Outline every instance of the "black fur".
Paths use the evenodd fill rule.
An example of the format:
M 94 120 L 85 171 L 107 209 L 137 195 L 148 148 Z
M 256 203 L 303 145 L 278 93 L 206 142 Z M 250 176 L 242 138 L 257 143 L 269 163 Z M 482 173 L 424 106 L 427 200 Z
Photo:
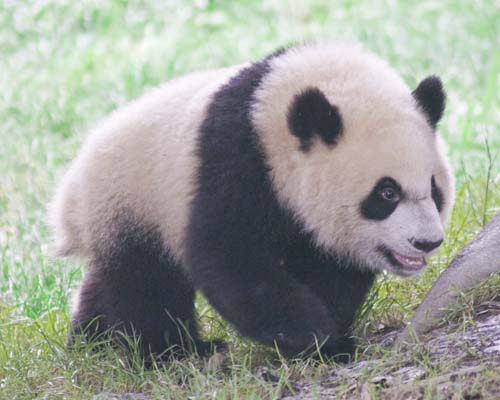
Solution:
M 188 278 L 170 256 L 158 231 L 145 225 L 125 211 L 110 226 L 96 227 L 92 261 L 80 292 L 80 305 L 73 318 L 72 335 L 83 332 L 89 339 L 110 332 L 117 341 L 120 337 L 117 331 L 139 336 L 144 356 L 181 354 L 193 346 L 201 353 L 210 349 L 210 344 L 199 340 L 194 312 L 194 292 L 191 282 L 203 292 L 213 306 L 244 335 L 271 346 L 276 344 L 285 355 L 293 355 L 314 350 L 315 340 L 322 345 L 322 354 L 344 360 L 353 350 L 353 341 L 348 336 L 353 317 L 373 282 L 374 275 L 333 256 L 325 256 L 314 246 L 312 239 L 289 211 L 280 206 L 272 189 L 265 157 L 249 115 L 254 93 L 269 68 L 269 61 L 272 56 L 241 71 L 215 94 L 202 125 L 198 151 L 200 164 L 187 234 L 184 260 Z M 334 142 L 325 130 L 320 130 L 326 141 Z
M 402 195 L 401 186 L 393 179 L 389 177 L 384 177 L 377 182 L 371 192 L 361 204 L 360 209 L 361 213 L 365 218 L 379 221 L 387 218 L 393 213 L 399 202 L 392 201 L 388 201 L 382 198 L 380 194 L 381 190 L 387 187 L 391 188 L 397 192 L 401 197 Z
M 442 116 L 445 108 L 445 93 L 440 79 L 435 76 L 429 76 L 423 80 L 413 92 L 412 94 L 425 114 L 428 121 L 434 129 Z
M 165 249 L 159 233 L 153 228 L 145 229 L 131 215 L 124 219 L 120 218 L 94 246 L 94 257 L 80 290 L 78 311 L 73 316 L 70 344 L 76 334 L 83 334 L 90 339 L 109 334 L 118 342 L 127 345 L 118 331 L 140 339 L 140 345 L 146 360 L 150 360 L 150 354 L 166 357 L 183 354 L 189 349 L 201 352 L 208 350 L 209 344 L 200 341 L 197 334 L 194 316 L 194 290 L 179 265 L 175 264 Z
M 296 95 L 289 108 L 287 117 L 289 130 L 299 138 L 301 143 L 300 148 L 304 151 L 308 151 L 311 147 L 314 136 L 318 135 L 326 144 L 331 145 L 335 143 L 342 132 L 342 120 L 338 108 L 330 103 L 322 92 L 317 88 L 309 87 L 301 93 Z
M 272 189 L 265 157 L 250 119 L 250 112 L 254 93 L 269 68 L 267 59 L 243 70 L 215 94 L 202 127 L 198 150 L 200 165 L 198 173 L 198 185 L 192 207 L 187 236 L 185 261 L 195 286 L 201 290 L 218 312 L 244 335 L 268 345 L 276 344 L 285 355 L 296 355 L 314 346 L 315 341 L 324 342 L 322 351 L 326 356 L 352 352 L 352 341 L 346 337 L 354 314 L 372 283 L 373 275 L 353 266 L 345 268 L 344 262 L 332 257 L 323 257 L 290 213 L 279 204 Z
M 444 198 L 441 189 L 437 186 L 434 175 L 433 177 L 432 175 L 431 182 L 431 192 L 432 198 L 436 205 L 438 211 L 441 212 L 443 207 L 444 202 Z

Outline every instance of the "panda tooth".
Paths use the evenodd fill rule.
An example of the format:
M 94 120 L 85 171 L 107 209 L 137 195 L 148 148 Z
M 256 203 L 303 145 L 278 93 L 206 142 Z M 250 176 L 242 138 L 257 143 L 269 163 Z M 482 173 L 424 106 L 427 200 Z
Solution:
M 423 257 L 414 257 L 406 256 L 396 253 L 394 253 L 394 257 L 402 264 L 405 266 L 410 267 L 420 267 L 426 264 Z

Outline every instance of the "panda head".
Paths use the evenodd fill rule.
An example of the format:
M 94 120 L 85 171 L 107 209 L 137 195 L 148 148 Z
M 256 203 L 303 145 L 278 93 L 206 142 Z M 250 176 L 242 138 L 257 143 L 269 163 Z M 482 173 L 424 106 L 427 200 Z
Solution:
M 444 110 L 445 95 L 439 78 L 432 76 L 425 79 L 412 91 L 386 63 L 357 46 L 345 44 L 322 45 L 316 44 L 292 49 L 270 60 L 270 71 L 257 91 L 252 112 L 252 119 L 264 149 L 274 189 L 281 203 L 294 214 L 323 250 L 353 260 L 355 264 L 374 270 L 387 270 L 399 275 L 408 276 L 420 272 L 426 264 L 425 258 L 433 254 L 444 239 L 444 226 L 453 203 L 454 182 L 450 166 L 446 158 L 444 144 L 435 130 Z

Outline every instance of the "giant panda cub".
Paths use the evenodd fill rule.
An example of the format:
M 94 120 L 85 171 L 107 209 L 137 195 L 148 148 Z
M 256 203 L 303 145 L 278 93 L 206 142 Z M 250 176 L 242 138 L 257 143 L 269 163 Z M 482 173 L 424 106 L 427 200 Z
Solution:
M 431 75 L 411 91 L 395 71 L 383 61 L 354 43 L 310 43 L 279 51 L 259 61 L 228 68 L 195 73 L 169 82 L 110 115 L 90 136 L 61 183 L 50 209 L 58 254 L 82 256 L 88 260 L 88 270 L 75 299 L 72 317 L 72 335 L 83 333 L 89 340 L 106 332 L 120 332 L 139 337 L 144 356 L 170 356 L 180 349 L 195 349 L 201 355 L 211 348 L 197 333 L 194 305 L 195 290 L 200 290 L 214 308 L 243 335 L 265 345 L 277 346 L 282 353 L 293 358 L 320 344 L 323 356 L 352 353 L 351 324 L 378 272 L 386 270 L 404 277 L 419 273 L 443 240 L 443 227 L 453 202 L 453 176 L 436 128 L 444 110 L 445 96 L 440 79 Z

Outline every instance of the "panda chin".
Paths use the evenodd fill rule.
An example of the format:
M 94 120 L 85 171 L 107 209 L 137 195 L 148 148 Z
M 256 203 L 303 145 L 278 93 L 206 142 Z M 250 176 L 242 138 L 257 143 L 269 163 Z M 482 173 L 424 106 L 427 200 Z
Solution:
M 414 275 L 422 271 L 427 265 L 426 260 L 423 256 L 417 257 L 406 256 L 396 252 L 384 246 L 380 246 L 378 249 L 379 251 L 384 257 L 388 262 L 390 266 L 389 270 L 394 273 L 401 276 L 409 276 Z

